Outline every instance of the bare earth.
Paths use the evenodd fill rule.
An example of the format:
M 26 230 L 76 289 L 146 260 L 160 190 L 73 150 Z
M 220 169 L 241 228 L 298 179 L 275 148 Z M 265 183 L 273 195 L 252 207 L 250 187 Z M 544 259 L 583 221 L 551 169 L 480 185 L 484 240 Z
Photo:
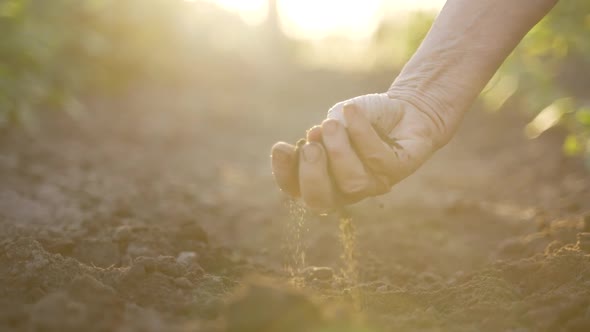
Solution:
M 50 113 L 37 135 L 13 128 L 0 134 L 0 331 L 503 331 L 590 331 L 590 232 L 590 218 L 583 220 L 590 211 L 590 179 L 581 160 L 562 157 L 560 153 L 562 134 L 556 129 L 531 142 L 521 134 L 526 119 L 510 104 L 499 114 L 471 111 L 456 138 L 417 173 L 394 188 L 392 193 L 351 207 L 356 240 L 348 258 L 340 240 L 339 222 L 336 217 L 290 216 L 288 202 L 272 184 L 267 151 L 275 140 L 295 141 L 308 127 L 322 119 L 324 109 L 343 98 L 384 89 L 386 78 L 373 80 L 325 73 L 301 73 L 284 84 L 253 83 L 245 88 L 216 89 L 214 93 L 145 91 L 117 100 L 91 102 L 94 111 L 73 120 L 60 113 Z

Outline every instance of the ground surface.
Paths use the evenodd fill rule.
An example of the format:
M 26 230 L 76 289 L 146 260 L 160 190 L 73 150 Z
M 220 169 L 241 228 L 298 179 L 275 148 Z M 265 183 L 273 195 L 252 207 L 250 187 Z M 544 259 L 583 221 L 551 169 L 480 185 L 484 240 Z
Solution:
M 456 138 L 419 172 L 396 187 L 390 195 L 366 201 L 351 208 L 357 241 L 348 240 L 348 250 L 341 245 L 338 217 L 290 216 L 288 202 L 273 186 L 268 163 L 268 150 L 276 139 L 295 141 L 305 129 L 321 119 L 323 110 L 343 98 L 384 88 L 387 78 L 372 80 L 308 72 L 276 86 L 260 84 L 214 93 L 182 92 L 140 91 L 134 96 L 92 103 L 94 112 L 74 120 L 53 114 L 36 136 L 15 128 L 2 133 L 0 146 L 0 331 L 472 331 L 585 331 L 590 329 L 590 254 L 590 220 L 584 226 L 584 215 L 590 211 L 590 178 L 580 161 L 560 156 L 561 133 L 551 132 L 532 142 L 522 136 L 523 118 L 509 105 L 502 114 L 470 113 Z

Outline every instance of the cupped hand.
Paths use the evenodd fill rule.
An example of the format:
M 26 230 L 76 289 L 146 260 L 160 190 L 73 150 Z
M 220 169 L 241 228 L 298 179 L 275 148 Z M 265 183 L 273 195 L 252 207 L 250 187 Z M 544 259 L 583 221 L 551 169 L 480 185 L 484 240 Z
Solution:
M 447 141 L 444 128 L 444 122 L 430 109 L 420 109 L 417 103 L 390 97 L 387 93 L 360 96 L 337 104 L 330 109 L 327 119 L 307 132 L 305 144 L 299 147 L 279 141 L 272 147 L 271 156 L 273 173 L 277 184 L 285 192 L 294 197 L 300 197 L 308 207 L 319 212 L 328 211 L 340 205 L 353 203 L 368 197 L 383 194 L 389 191 L 392 186 L 411 174 L 418 168 L 442 145 Z

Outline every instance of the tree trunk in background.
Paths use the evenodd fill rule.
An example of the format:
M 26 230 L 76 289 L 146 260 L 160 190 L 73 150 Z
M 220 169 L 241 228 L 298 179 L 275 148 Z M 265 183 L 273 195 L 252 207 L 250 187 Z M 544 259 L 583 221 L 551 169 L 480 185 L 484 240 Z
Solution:
M 263 27 L 271 53 L 272 58 L 277 65 L 285 65 L 291 63 L 292 58 L 290 41 L 289 40 L 284 33 L 281 26 L 278 4 L 278 0 L 267 0 L 267 6 L 268 10 L 266 19 L 263 25 Z

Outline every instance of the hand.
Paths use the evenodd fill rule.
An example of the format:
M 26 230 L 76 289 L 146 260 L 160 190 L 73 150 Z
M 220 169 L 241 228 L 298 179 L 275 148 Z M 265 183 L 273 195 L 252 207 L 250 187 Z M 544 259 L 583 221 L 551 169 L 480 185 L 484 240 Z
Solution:
M 417 105 L 426 104 L 391 98 L 387 93 L 361 96 L 337 104 L 329 110 L 327 119 L 307 132 L 307 143 L 298 149 L 293 145 L 282 142 L 276 143 L 272 148 L 272 169 L 278 186 L 289 195 L 302 198 L 309 208 L 319 211 L 327 211 L 341 204 L 351 204 L 367 197 L 387 193 L 392 186 L 411 174 L 420 166 L 441 146 L 448 141 L 445 128 L 445 122 L 426 106 L 419 110 Z

